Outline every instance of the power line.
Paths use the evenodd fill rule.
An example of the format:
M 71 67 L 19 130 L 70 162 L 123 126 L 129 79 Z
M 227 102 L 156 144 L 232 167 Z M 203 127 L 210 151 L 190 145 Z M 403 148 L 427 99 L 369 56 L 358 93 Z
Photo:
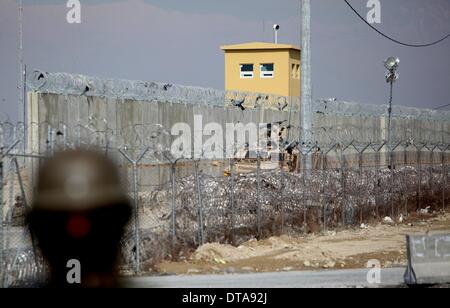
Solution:
M 427 47 L 435 45 L 441 42 L 450 37 L 450 34 L 449 34 L 442 38 L 434 42 L 429 43 L 425 44 L 411 44 L 402 42 L 391 37 L 383 33 L 379 30 L 373 26 L 355 9 L 353 7 L 347 0 L 344 0 L 345 2 L 356 15 L 365 23 L 371 28 L 379 34 L 395 43 L 405 46 L 410 47 Z
M 438 110 L 448 107 L 450 107 L 450 104 L 448 104 L 438 107 L 434 108 L 434 110 Z

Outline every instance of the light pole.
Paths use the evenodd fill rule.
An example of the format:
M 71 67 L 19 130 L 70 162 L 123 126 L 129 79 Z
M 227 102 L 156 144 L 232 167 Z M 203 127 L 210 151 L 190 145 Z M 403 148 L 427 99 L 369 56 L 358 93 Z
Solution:
M 394 82 L 398 79 L 398 75 L 396 72 L 399 66 L 400 61 L 399 58 L 393 57 L 389 57 L 384 63 L 385 67 L 388 71 L 386 75 L 386 82 L 390 84 L 390 94 L 388 112 L 388 136 L 387 140 L 389 155 L 389 166 L 392 170 L 392 155 L 391 151 L 392 147 L 391 140 L 391 136 L 392 114 L 392 110 L 393 90 L 393 86 Z
M 23 80 L 24 70 L 23 47 L 23 0 L 17 0 L 18 18 L 18 43 L 17 47 L 18 55 L 18 64 L 19 76 L 17 90 L 18 88 L 19 111 L 19 123 L 21 120 L 25 121 L 24 114 L 24 109 L 25 109 L 23 97 Z
M 398 79 L 398 75 L 396 74 L 400 61 L 397 57 L 389 57 L 384 63 L 385 67 L 388 71 L 386 75 L 386 82 L 390 84 L 390 95 L 388 111 L 388 136 L 387 140 L 388 152 L 388 164 L 390 171 L 390 194 L 391 212 L 391 216 L 394 217 L 394 200 L 393 196 L 394 192 L 393 188 L 394 184 L 394 171 L 393 160 L 392 158 L 393 154 L 393 150 L 391 138 L 392 109 L 393 91 L 393 86 L 394 82 Z
M 274 24 L 273 28 L 274 30 L 274 43 L 277 44 L 278 44 L 278 32 L 280 28 L 281 27 L 277 24 Z
M 299 144 L 300 146 L 304 144 L 309 146 L 312 140 L 310 133 L 313 125 L 312 116 L 312 95 L 311 72 L 311 0 L 301 0 L 302 7 L 301 14 L 301 27 L 302 25 L 301 34 L 301 42 L 302 46 L 301 51 L 301 102 L 300 121 Z M 312 163 L 308 156 L 305 165 L 306 170 L 311 169 Z

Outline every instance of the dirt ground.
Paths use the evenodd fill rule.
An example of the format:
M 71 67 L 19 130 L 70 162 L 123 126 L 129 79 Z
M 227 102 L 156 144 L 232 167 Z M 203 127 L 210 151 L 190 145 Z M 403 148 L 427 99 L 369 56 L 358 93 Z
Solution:
M 427 214 L 413 214 L 406 219 L 393 225 L 383 224 L 364 226 L 339 232 L 329 231 L 325 234 L 316 234 L 294 237 L 289 236 L 273 237 L 259 241 L 253 240 L 247 242 L 238 247 L 213 243 L 204 245 L 188 256 L 184 257 L 178 262 L 163 261 L 154 267 L 154 271 L 159 274 L 208 274 L 287 271 L 335 269 L 364 268 L 369 260 L 375 259 L 380 261 L 382 267 L 406 266 L 406 258 L 405 235 L 419 233 L 439 233 L 450 231 L 450 213 L 437 215 Z

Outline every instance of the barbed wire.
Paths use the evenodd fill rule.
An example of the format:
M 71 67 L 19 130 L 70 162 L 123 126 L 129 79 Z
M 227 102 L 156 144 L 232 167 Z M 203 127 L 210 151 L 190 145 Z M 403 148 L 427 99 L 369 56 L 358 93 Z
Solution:
M 34 123 L 29 127 L 5 122 L 0 124 L 0 146 L 7 176 L 3 179 L 6 195 L 2 204 L 7 214 L 6 225 L 9 229 L 14 216 L 12 204 L 20 204 L 19 196 L 32 202 L 33 170 L 27 159 L 19 160 L 19 169 L 14 166 L 13 159 L 23 157 L 36 161 L 51 156 L 53 150 L 77 147 L 80 143 L 102 149 L 109 149 L 108 156 L 115 158 L 120 166 L 125 167 L 124 181 L 131 199 L 136 188 L 140 227 L 137 231 L 140 239 L 136 242 L 136 234 L 129 228 L 121 244 L 126 268 L 134 268 L 135 248 L 139 244 L 141 261 L 155 262 L 172 254 L 173 237 L 177 244 L 192 249 L 206 242 L 240 243 L 250 238 L 265 236 L 281 232 L 306 233 L 310 231 L 312 221 L 325 230 L 358 223 L 359 212 L 364 218 L 390 216 L 411 212 L 413 208 L 431 204 L 436 209 L 445 208 L 450 198 L 447 193 L 450 156 L 450 143 L 440 137 L 430 141 L 422 137 L 437 133 L 432 130 L 426 134 L 405 129 L 400 135 L 408 138 L 396 140 L 393 165 L 387 163 L 386 140 L 369 140 L 359 126 L 328 128 L 314 128 L 308 132 L 315 141 L 311 144 L 299 144 L 292 155 L 287 155 L 284 147 L 280 148 L 283 155 L 276 160 L 262 159 L 259 166 L 256 159 L 232 158 L 218 160 L 199 158 L 174 161 L 172 156 L 162 155 L 171 148 L 164 127 L 157 124 L 128 125 L 125 130 L 109 127 L 104 122 L 101 128 L 77 124 L 74 128 L 61 123 Z M 39 262 L 30 266 L 32 254 L 25 249 L 29 245 L 21 232 L 16 235 L 11 235 L 6 246 L 14 253 L 8 257 L 5 265 L 12 282 L 32 275 L 44 271 Z M 134 189 L 131 171 L 132 166 L 119 152 L 124 146 L 128 142 L 128 151 L 137 156 L 146 147 L 150 149 L 138 164 L 139 172 L 138 182 Z M 32 137 L 34 132 L 44 137 L 35 152 L 43 156 L 32 156 L 34 143 L 28 143 L 29 149 L 24 153 L 20 145 L 26 128 Z M 313 162 L 311 170 L 304 167 L 303 160 L 308 156 Z M 20 189 L 19 178 L 24 181 L 25 196 Z M 155 168 L 159 168 L 157 177 L 151 176 Z M 395 207 L 391 206 L 392 199 L 397 201 Z M 173 169 L 174 179 L 168 178 Z M 176 203 L 171 204 L 173 195 Z M 193 172 L 198 165 L 199 172 Z M 155 131 L 155 136 L 147 136 Z

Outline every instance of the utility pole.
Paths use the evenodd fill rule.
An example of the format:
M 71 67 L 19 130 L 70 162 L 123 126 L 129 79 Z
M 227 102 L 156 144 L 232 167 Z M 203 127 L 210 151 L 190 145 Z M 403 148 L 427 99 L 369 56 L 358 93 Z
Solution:
M 399 58 L 393 57 L 389 57 L 384 63 L 385 67 L 388 71 L 386 75 L 386 81 L 390 86 L 390 95 L 388 109 L 388 133 L 387 142 L 389 155 L 388 160 L 388 166 L 392 169 L 392 130 L 392 112 L 393 90 L 393 86 L 395 82 L 396 82 L 398 78 L 398 74 L 396 72 L 399 66 L 400 62 Z
M 6 263 L 4 266 L 4 229 L 3 214 L 4 216 L 3 209 L 3 156 L 2 154 L 3 150 L 1 147 L 0 152 L 0 288 L 4 288 L 3 281 L 4 281 L 4 277 L 6 270 Z
M 299 147 L 303 144 L 307 146 L 311 144 L 311 130 L 313 126 L 312 120 L 312 104 L 311 65 L 311 5 L 310 0 L 302 0 L 301 21 L 302 26 L 301 33 L 302 34 L 301 41 L 302 41 L 301 48 L 301 99 L 300 122 L 300 135 L 299 133 L 300 142 Z M 312 165 L 311 158 L 307 156 L 305 166 L 306 170 L 310 170 Z
M 18 78 L 18 87 L 17 85 L 18 93 L 18 122 L 22 122 L 23 126 L 23 139 L 21 147 L 22 152 L 25 153 L 26 149 L 27 139 L 27 131 L 26 122 L 27 122 L 26 113 L 26 67 L 24 63 L 23 32 L 23 28 L 24 16 L 23 11 L 24 9 L 23 4 L 23 0 L 18 0 L 18 69 L 19 73 Z
M 24 78 L 25 70 L 24 66 L 23 47 L 23 0 L 18 0 L 18 68 L 19 72 L 18 85 L 18 101 L 19 105 L 18 108 L 19 112 L 18 116 L 19 122 L 23 122 L 25 125 L 25 102 L 24 91 L 25 93 L 24 84 Z
M 390 57 L 383 63 L 388 72 L 386 75 L 386 81 L 390 86 L 390 96 L 388 110 L 388 136 L 387 140 L 388 156 L 388 164 L 390 171 L 390 194 L 391 212 L 391 216 L 394 217 L 394 202 L 393 197 L 394 175 L 393 152 L 395 149 L 392 143 L 392 110 L 393 92 L 393 88 L 394 82 L 398 79 L 398 75 L 396 73 L 400 63 L 399 59 L 395 57 Z M 420 191 L 420 185 L 419 187 L 419 193 Z

